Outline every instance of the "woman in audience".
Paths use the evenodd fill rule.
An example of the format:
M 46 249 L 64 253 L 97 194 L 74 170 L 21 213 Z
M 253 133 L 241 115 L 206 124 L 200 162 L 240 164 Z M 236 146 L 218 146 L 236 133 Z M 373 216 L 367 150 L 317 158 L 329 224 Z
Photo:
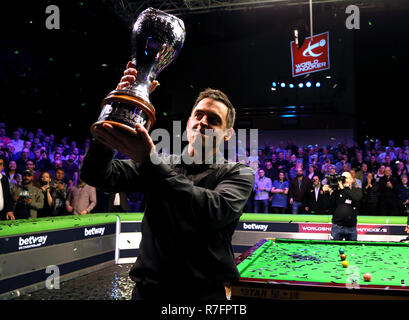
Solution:
M 273 182 L 273 186 L 271 190 L 272 195 L 271 202 L 272 212 L 275 213 L 286 213 L 287 205 L 287 196 L 289 188 L 289 183 L 285 176 L 285 172 L 281 171 L 279 174 L 279 179 Z

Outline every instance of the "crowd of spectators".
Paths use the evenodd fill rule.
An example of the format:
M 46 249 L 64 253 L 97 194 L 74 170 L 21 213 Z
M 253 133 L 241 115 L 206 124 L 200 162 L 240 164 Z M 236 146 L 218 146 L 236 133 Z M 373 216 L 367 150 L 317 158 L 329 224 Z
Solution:
M 375 141 L 365 141 L 361 147 L 356 143 L 349 147 L 346 141 L 333 145 L 320 145 L 297 146 L 290 141 L 285 144 L 282 140 L 276 145 L 267 142 L 258 152 L 246 153 L 245 162 L 254 170 L 255 176 L 254 188 L 244 211 L 260 213 L 332 214 L 321 186 L 328 183 L 326 175 L 340 175 L 344 172 L 350 172 L 357 187 L 362 188 L 364 196 L 360 204 L 359 213 L 366 215 L 407 215 L 409 204 L 409 186 L 408 182 L 409 160 L 409 140 L 404 140 L 401 146 L 395 146 L 394 140 L 389 140 L 385 146 L 379 139 Z M 108 194 L 88 185 L 79 179 L 79 168 L 90 143 L 89 137 L 80 142 L 62 137 L 57 141 L 54 134 L 45 134 L 40 127 L 33 132 L 20 127 L 9 131 L 4 123 L 0 123 L 0 156 L 3 161 L 2 175 L 8 180 L 13 200 L 15 218 L 54 216 L 70 214 L 86 214 L 92 212 L 143 212 L 143 193 L 126 193 Z M 36 195 L 35 199 L 27 199 L 26 193 L 30 189 L 30 194 Z M 123 158 L 118 153 L 116 158 Z
M 331 208 L 324 192 L 322 186 L 328 183 L 326 176 L 333 175 L 340 175 L 344 172 L 350 172 L 354 180 L 355 186 L 362 188 L 363 197 L 358 209 L 359 214 L 366 215 L 379 215 L 390 216 L 403 215 L 407 216 L 409 211 L 409 186 L 408 182 L 409 160 L 409 140 L 403 140 L 402 145 L 396 146 L 394 140 L 389 140 L 385 145 L 377 138 L 375 141 L 366 140 L 361 146 L 355 143 L 349 147 L 346 140 L 335 145 L 320 145 L 297 146 L 290 141 L 285 144 L 282 140 L 276 145 L 266 144 L 263 148 L 259 148 L 257 157 L 249 157 L 248 165 L 253 168 L 255 175 L 255 182 L 253 192 L 245 208 L 245 212 L 268 213 L 287 213 L 298 214 L 302 213 L 331 214 Z
M 80 141 L 70 140 L 64 137 L 57 141 L 54 134 L 45 134 L 40 127 L 33 132 L 20 127 L 8 131 L 5 123 L 0 123 L 0 178 L 6 178 L 12 201 L 12 209 L 8 208 L 1 216 L 0 219 L 13 219 L 32 218 L 73 214 L 85 214 L 93 212 L 141 212 L 143 204 L 143 195 L 138 193 L 132 194 L 119 193 L 115 194 L 109 194 L 88 185 L 79 179 L 79 169 L 90 143 L 90 138 Z

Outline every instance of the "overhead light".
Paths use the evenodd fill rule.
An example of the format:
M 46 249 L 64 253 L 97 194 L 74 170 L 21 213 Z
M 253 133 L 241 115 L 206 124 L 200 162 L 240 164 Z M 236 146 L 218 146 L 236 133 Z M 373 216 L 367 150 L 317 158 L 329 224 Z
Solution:
M 299 88 L 303 88 L 304 84 L 303 86 L 303 83 L 299 83 L 298 86 Z
M 311 82 L 307 82 L 306 85 L 308 88 L 311 87 Z

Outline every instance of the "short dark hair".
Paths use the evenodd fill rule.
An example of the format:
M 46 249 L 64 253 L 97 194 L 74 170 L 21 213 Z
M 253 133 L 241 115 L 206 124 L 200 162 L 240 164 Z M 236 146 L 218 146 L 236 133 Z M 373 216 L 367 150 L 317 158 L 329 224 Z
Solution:
M 229 128 L 228 129 L 233 127 L 235 121 L 236 113 L 235 109 L 233 105 L 229 99 L 226 94 L 219 90 L 215 89 L 208 88 L 199 93 L 199 94 L 197 98 L 193 107 L 193 109 L 197 106 L 200 101 L 206 98 L 209 98 L 220 102 L 224 104 L 225 104 L 228 109 L 227 115 L 226 118 L 226 128 Z

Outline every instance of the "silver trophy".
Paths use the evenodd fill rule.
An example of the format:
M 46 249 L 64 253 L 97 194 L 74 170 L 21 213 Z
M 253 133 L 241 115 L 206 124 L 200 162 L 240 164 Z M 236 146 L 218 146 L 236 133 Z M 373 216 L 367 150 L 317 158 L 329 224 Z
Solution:
M 148 130 L 156 121 L 156 111 L 150 101 L 149 96 L 152 83 L 163 69 L 164 69 L 176 58 L 183 46 L 186 34 L 184 24 L 182 20 L 174 16 L 153 8 L 148 8 L 139 15 L 133 26 L 132 35 L 132 61 L 137 71 L 136 81 L 124 89 L 111 91 L 108 95 L 102 102 L 102 110 L 98 119 L 91 127 L 91 134 L 103 143 L 107 143 L 99 137 L 95 129 L 105 123 L 109 123 L 115 127 L 123 129 L 133 134 L 137 134 L 135 127 L 137 123 L 141 124 Z

